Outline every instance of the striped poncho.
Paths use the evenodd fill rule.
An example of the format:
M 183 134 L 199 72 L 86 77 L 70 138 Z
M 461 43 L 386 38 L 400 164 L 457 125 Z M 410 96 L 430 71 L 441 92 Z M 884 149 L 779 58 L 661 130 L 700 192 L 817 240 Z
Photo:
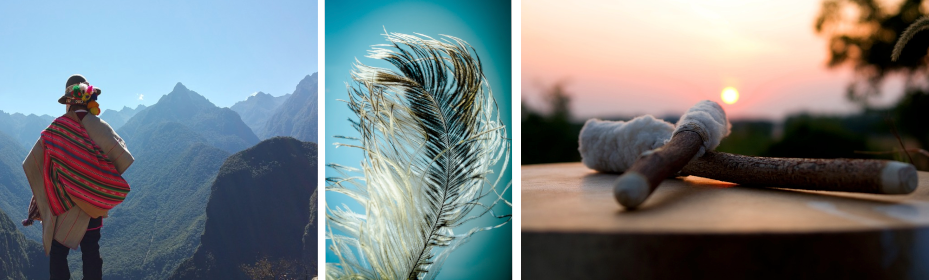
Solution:
M 58 118 L 45 130 L 40 135 L 45 148 L 44 159 L 44 183 L 50 209 L 54 215 L 58 216 L 76 205 L 93 217 L 98 217 L 123 201 L 130 190 L 128 183 L 121 177 L 113 163 L 107 158 L 101 148 L 92 141 L 85 128 L 77 121 L 65 116 Z

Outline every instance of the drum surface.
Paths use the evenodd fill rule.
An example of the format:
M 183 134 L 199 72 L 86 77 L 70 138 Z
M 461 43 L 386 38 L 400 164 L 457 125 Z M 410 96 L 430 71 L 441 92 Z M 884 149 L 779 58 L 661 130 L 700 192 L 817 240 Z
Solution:
M 729 183 L 692 176 L 665 180 L 637 210 L 624 210 L 613 198 L 612 183 L 619 175 L 599 173 L 577 163 L 522 165 L 521 195 L 522 271 L 525 278 L 612 279 L 741 278 L 774 279 L 785 277 L 896 278 L 929 279 L 929 172 L 920 172 L 917 191 L 908 195 L 886 195 L 744 187 Z

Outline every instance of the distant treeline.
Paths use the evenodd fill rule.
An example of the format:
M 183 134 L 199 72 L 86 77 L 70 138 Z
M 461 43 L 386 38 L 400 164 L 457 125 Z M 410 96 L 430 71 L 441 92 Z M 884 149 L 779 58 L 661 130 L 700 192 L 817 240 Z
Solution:
M 722 141 L 717 151 L 756 156 L 822 158 L 871 158 L 890 159 L 909 162 L 909 158 L 902 152 L 890 153 L 902 150 L 900 142 L 908 149 L 929 148 L 929 125 L 921 122 L 929 118 L 921 118 L 929 109 L 929 95 L 910 95 L 904 97 L 898 105 L 890 109 L 876 110 L 865 110 L 857 115 L 831 116 L 801 113 L 788 116 L 782 123 L 769 120 L 729 120 L 732 124 L 731 134 Z M 545 95 L 552 111 L 545 113 L 522 105 L 522 164 L 530 164 L 580 161 L 578 150 L 578 136 L 584 121 L 572 121 L 568 104 L 570 99 L 560 85 L 556 85 Z M 910 152 L 910 156 L 919 170 L 929 170 L 929 157 Z M 609 117 L 602 119 L 628 121 L 635 116 Z M 672 123 L 676 122 L 679 116 L 661 116 L 660 118 Z M 874 152 L 887 152 L 878 155 Z

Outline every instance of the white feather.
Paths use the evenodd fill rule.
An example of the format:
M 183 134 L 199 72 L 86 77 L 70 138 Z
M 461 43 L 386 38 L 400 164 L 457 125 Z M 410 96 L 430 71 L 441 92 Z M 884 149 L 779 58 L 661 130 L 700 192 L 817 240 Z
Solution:
M 362 149 L 366 155 L 360 169 L 361 176 L 352 176 L 353 170 L 340 165 L 329 164 L 340 176 L 327 178 L 327 190 L 347 195 L 365 207 L 365 213 L 355 213 L 346 206 L 327 209 L 327 237 L 333 244 L 330 248 L 340 262 L 327 264 L 326 273 L 330 279 L 433 279 L 450 253 L 477 232 L 494 229 L 507 223 L 512 215 L 495 215 L 493 209 L 497 206 L 513 206 L 501 196 L 511 187 L 509 182 L 502 186 L 502 173 L 509 164 L 509 141 L 481 67 L 480 61 L 466 42 L 451 36 L 438 40 L 423 35 L 415 36 L 393 33 L 386 35 L 391 44 L 374 46 L 367 57 L 388 61 L 398 70 L 366 66 L 356 60 L 352 74 L 354 86 L 348 86 L 349 96 L 348 105 L 358 118 L 352 123 L 360 135 L 356 138 L 361 144 L 336 143 L 336 145 Z M 455 232 L 463 223 L 488 214 L 501 220 L 494 225 L 466 229 L 463 234 Z M 481 203 L 482 198 L 492 198 L 490 205 Z M 334 228 L 345 234 L 333 234 Z

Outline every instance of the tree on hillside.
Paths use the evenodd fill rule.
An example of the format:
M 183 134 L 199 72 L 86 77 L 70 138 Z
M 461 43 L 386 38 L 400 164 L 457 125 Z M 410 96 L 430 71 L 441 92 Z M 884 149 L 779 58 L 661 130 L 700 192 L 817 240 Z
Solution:
M 546 113 L 536 111 L 522 104 L 522 148 L 523 152 L 521 158 L 523 164 L 527 164 L 580 161 L 580 156 L 578 152 L 578 136 L 582 125 L 570 121 L 571 113 L 569 108 L 570 100 L 570 95 L 565 91 L 563 83 L 556 83 L 544 93 L 544 97 L 549 105 L 550 112 Z
M 829 38 L 829 45 L 830 58 L 828 64 L 829 68 L 852 67 L 856 75 L 847 87 L 847 98 L 870 110 L 869 100 L 881 94 L 880 85 L 888 75 L 902 75 L 905 79 L 905 92 L 892 111 L 901 131 L 915 138 L 923 148 L 929 148 L 929 105 L 929 59 L 927 52 L 929 48 L 929 34 L 918 34 L 908 42 L 897 62 L 891 60 L 891 54 L 897 39 L 911 23 L 926 15 L 923 0 L 907 0 L 891 5 L 875 0 L 824 0 L 820 13 L 815 22 L 816 32 Z

